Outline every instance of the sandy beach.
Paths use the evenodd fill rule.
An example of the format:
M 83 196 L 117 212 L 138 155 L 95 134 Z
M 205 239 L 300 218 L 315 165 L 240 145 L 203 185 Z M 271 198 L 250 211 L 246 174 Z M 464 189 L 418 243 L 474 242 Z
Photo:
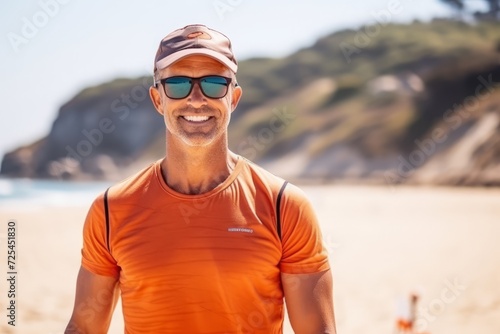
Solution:
M 420 330 L 433 334 L 500 333 L 500 189 L 476 189 L 344 186 L 302 187 L 309 194 L 321 221 L 326 246 L 329 251 L 335 283 L 335 302 L 338 333 L 369 333 L 384 334 L 393 332 L 397 301 L 416 289 L 421 293 L 420 310 L 417 325 Z M 3 278 L 7 276 L 7 222 L 13 218 L 17 224 L 17 270 L 16 327 L 7 325 L 7 278 L 0 279 L 1 333 L 46 334 L 63 333 L 73 307 L 76 276 L 80 263 L 81 231 L 87 209 L 86 205 L 79 207 L 15 208 L 0 207 L 0 266 Z M 123 321 L 120 303 L 115 312 L 109 333 L 123 333 Z M 293 333 L 289 325 L 285 320 L 286 333 Z

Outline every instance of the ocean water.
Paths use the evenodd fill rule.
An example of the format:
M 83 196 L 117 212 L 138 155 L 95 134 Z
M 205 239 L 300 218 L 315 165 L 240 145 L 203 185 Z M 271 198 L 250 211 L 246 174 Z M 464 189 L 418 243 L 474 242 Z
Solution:
M 0 179 L 0 209 L 17 209 L 21 208 L 24 210 L 39 208 L 62 207 L 83 206 L 90 206 L 94 198 L 113 183 L 107 182 L 77 182 L 50 180 L 10 179 Z

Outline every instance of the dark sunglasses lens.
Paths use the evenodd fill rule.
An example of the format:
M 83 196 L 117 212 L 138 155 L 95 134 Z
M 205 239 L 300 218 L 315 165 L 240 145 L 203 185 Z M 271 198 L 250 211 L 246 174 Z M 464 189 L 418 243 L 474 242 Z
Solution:
M 191 89 L 192 82 L 189 78 L 181 77 L 173 77 L 165 80 L 164 84 L 165 90 L 166 95 L 170 98 L 176 99 L 185 98 L 189 93 Z
M 218 76 L 208 76 L 210 77 L 205 77 L 201 80 L 200 84 L 203 91 L 206 96 L 213 98 L 221 98 L 225 96 L 227 92 L 228 86 L 228 81 L 226 78 Z

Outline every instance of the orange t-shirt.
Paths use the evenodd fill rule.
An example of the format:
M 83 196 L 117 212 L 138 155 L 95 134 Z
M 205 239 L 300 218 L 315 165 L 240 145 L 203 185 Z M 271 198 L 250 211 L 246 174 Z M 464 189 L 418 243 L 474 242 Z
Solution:
M 119 278 L 126 333 L 282 333 L 283 315 L 283 292 L 279 273 L 313 273 L 330 269 L 316 217 L 310 203 L 301 190 L 290 184 L 285 188 L 280 205 L 282 236 L 280 241 L 276 228 L 276 202 L 283 180 L 239 156 L 237 164 L 228 179 L 211 191 L 200 195 L 185 195 L 172 190 L 163 180 L 159 161 L 135 175 L 110 188 L 108 193 L 109 239 L 107 237 L 103 194 L 95 200 L 86 219 L 83 233 L 82 266 L 95 274 Z

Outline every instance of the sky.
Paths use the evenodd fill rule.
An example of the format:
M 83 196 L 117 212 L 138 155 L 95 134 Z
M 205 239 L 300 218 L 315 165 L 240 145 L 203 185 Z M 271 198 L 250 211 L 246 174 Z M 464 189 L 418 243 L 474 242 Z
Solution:
M 265 57 L 284 57 L 301 48 L 312 45 L 317 39 L 340 29 L 358 27 L 362 24 L 377 23 L 376 18 L 381 12 L 389 13 L 390 21 L 405 22 L 415 19 L 428 20 L 436 16 L 450 16 L 450 9 L 436 0 L 354 0 L 341 2 L 328 0 L 295 1 L 275 0 L 187 0 L 179 1 L 157 0 L 130 1 L 107 0 L 26 0 L 22 1 L 3 1 L 0 7 L 0 57 L 2 66 L 1 85 L 0 158 L 8 151 L 39 139 L 48 133 L 61 105 L 86 87 L 109 81 L 117 77 L 133 77 L 152 74 L 153 59 L 160 40 L 171 31 L 193 23 L 201 23 L 225 33 L 231 39 L 234 53 L 239 61 L 256 56 Z

